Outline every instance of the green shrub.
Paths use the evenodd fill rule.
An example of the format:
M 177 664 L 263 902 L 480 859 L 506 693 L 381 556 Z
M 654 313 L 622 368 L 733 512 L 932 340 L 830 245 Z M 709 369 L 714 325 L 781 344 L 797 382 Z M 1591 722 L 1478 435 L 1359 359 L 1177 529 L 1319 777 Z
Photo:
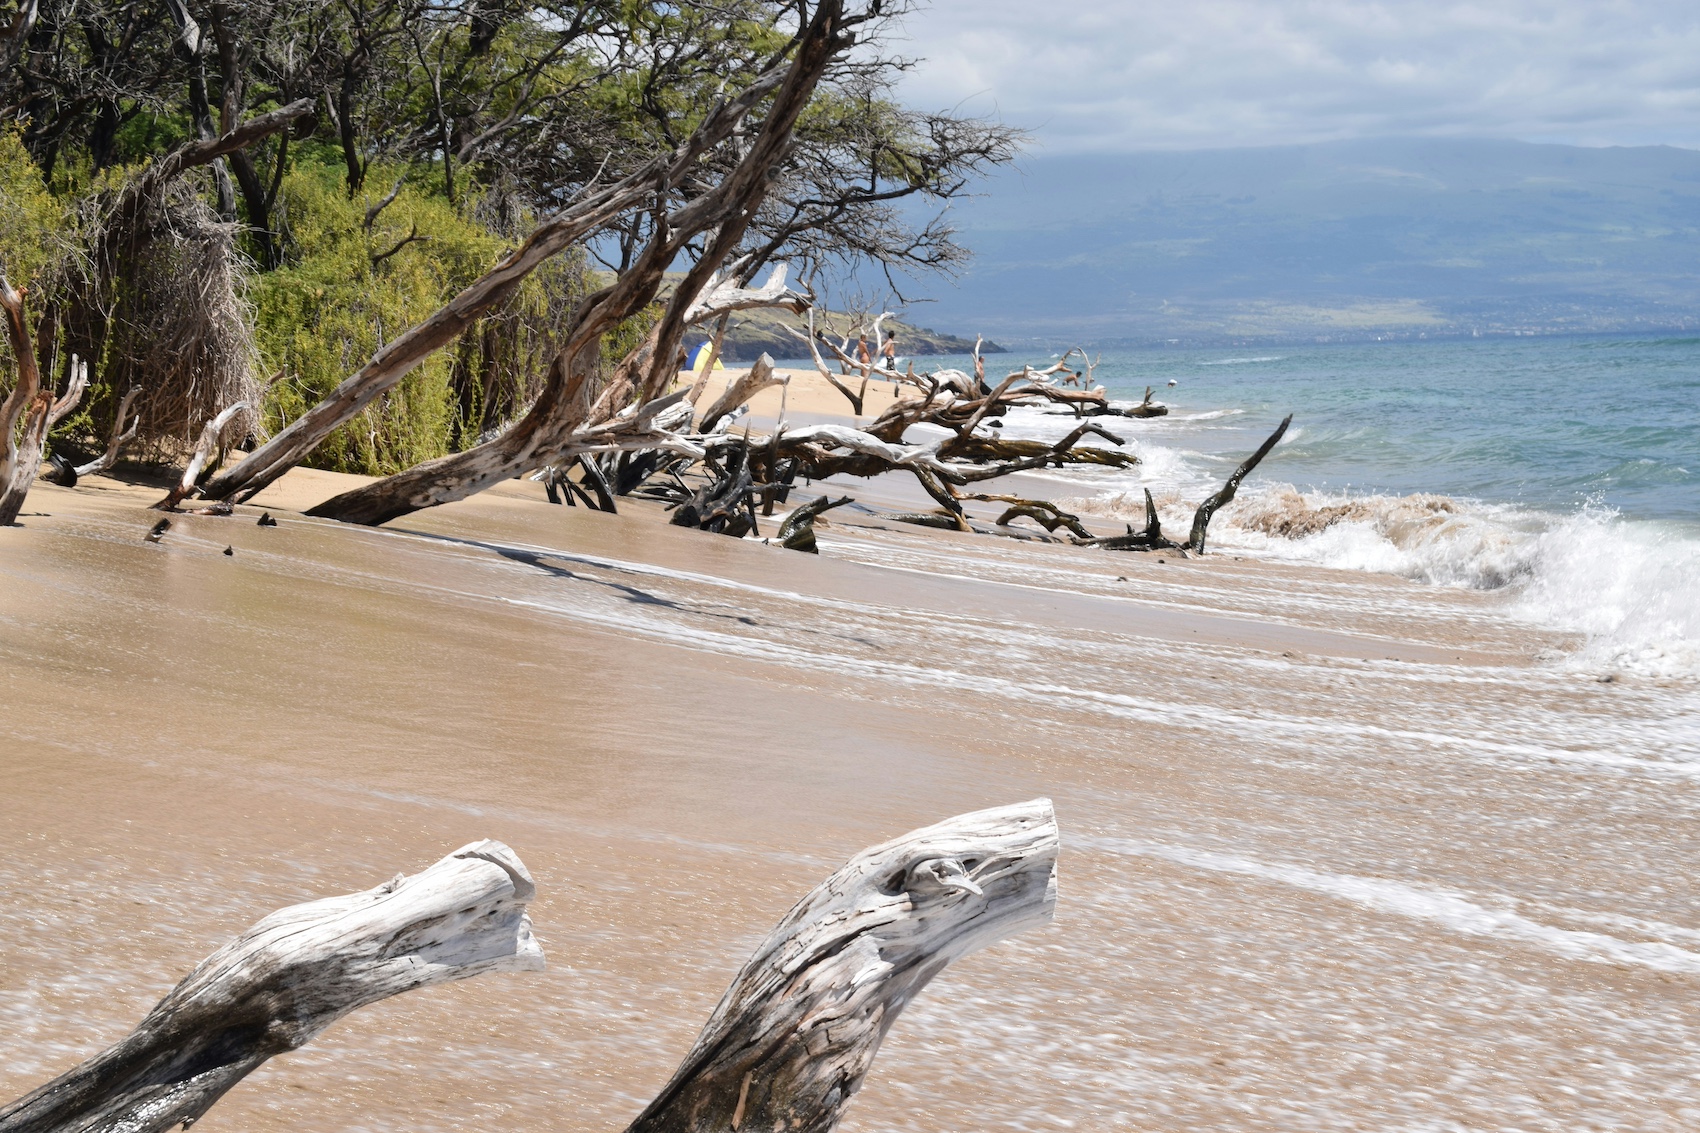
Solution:
M 287 265 L 256 277 L 252 296 L 257 310 L 258 342 L 266 374 L 278 374 L 265 403 L 266 424 L 274 430 L 302 413 L 365 363 L 383 345 L 419 322 L 493 265 L 513 245 L 432 194 L 407 184 L 368 230 L 366 210 L 385 194 L 381 187 L 350 201 L 338 166 L 311 164 L 297 167 L 285 176 L 281 212 L 287 243 Z M 582 290 L 582 260 L 566 256 L 533 276 L 515 299 L 476 325 L 457 345 L 437 352 L 315 451 L 308 463 L 333 470 L 383 475 L 476 443 L 480 433 L 505 423 L 533 397 L 547 364 L 551 332 L 570 301 Z M 397 170 L 371 169 L 370 186 L 393 185 Z
M 65 224 L 65 210 L 47 189 L 39 170 L 26 151 L 16 129 L 0 129 L 0 267 L 15 287 L 31 287 L 55 254 L 58 236 Z

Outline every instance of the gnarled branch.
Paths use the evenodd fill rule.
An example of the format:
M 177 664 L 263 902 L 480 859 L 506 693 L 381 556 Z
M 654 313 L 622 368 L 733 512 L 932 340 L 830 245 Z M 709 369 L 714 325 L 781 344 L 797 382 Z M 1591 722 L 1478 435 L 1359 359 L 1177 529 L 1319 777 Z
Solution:
M 236 1083 L 273 1056 L 300 1047 L 346 1013 L 402 992 L 491 972 L 536 971 L 545 965 L 525 910 L 536 889 L 519 858 L 501 842 L 485 841 L 467 845 L 413 877 L 400 877 L 365 892 L 297 905 L 273 913 L 209 957 L 152 1009 L 128 1038 L 0 1110 L 0 1133 L 159 1133 L 196 1120 Z
M 1055 908 L 1058 832 L 1050 800 L 1039 800 L 962 815 L 864 851 L 818 886 L 785 917 L 741 970 L 671 1081 L 628 1129 L 626 1133 L 702 1133 L 725 1130 L 825 1133 L 835 1127 L 871 1066 L 881 1041 L 904 1007 L 951 962 L 1017 932 L 1049 922 Z

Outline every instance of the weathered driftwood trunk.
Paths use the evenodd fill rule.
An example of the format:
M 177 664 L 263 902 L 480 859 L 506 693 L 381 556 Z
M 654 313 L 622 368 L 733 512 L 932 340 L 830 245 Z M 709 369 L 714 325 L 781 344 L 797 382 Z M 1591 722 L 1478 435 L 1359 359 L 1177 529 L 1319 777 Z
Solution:
M 774 375 L 774 361 L 768 353 L 762 353 L 746 373 L 731 380 L 720 396 L 703 413 L 697 428 L 704 433 L 711 432 L 721 419 L 732 413 L 752 399 L 755 395 L 769 388 L 789 383 L 789 376 L 782 377 Z
M 1055 906 L 1058 831 L 1049 799 L 965 814 L 864 851 L 815 889 L 788 914 L 739 973 L 673 1078 L 626 1133 L 720 1133 L 731 1130 L 825 1133 L 837 1124 L 870 1067 L 881 1041 L 907 1003 L 950 962 L 1018 931 L 1048 922 Z
M 525 910 L 535 887 L 519 858 L 501 842 L 485 841 L 463 847 L 416 876 L 399 877 L 370 891 L 297 905 L 272 914 L 204 961 L 159 1003 L 125 1040 L 0 1110 L 0 1133 L 158 1133 L 195 1120 L 243 1077 L 274 1055 L 298 1048 L 344 1014 L 404 991 L 491 972 L 540 970 L 545 964 Z
M 65 396 L 55 399 L 52 389 L 42 384 L 29 329 L 23 292 L 13 288 L 4 275 L 0 275 L 0 303 L 18 368 L 18 378 L 10 394 L 0 406 L 0 526 L 14 525 L 38 473 L 49 430 L 78 404 L 88 384 L 86 364 L 73 356 L 68 387 Z
M 195 490 L 196 484 L 206 463 L 219 443 L 222 434 L 233 419 L 248 408 L 245 402 L 239 401 L 223 409 L 205 424 L 192 455 L 178 484 L 160 501 L 152 506 L 159 510 L 173 510 Z

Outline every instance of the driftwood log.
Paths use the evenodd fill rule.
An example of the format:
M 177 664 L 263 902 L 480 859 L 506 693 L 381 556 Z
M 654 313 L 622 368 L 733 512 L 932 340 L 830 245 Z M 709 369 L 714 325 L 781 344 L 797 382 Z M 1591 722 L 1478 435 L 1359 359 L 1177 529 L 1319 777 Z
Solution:
M 814 531 L 815 520 L 827 510 L 853 503 L 853 497 L 845 496 L 834 499 L 829 496 L 822 496 L 795 509 L 783 521 L 775 540 L 783 547 L 808 553 L 819 553 Z
M 737 975 L 675 1075 L 626 1133 L 720 1133 L 731 1130 L 825 1133 L 836 1125 L 867 1073 L 884 1036 L 908 1002 L 952 961 L 1019 931 L 1048 922 L 1054 912 L 1059 836 L 1049 799 L 965 814 L 860 853 L 795 906 Z
M 0 1110 L 0 1133 L 156 1133 L 193 1122 L 237 1082 L 273 1056 L 302 1046 L 340 1017 L 360 1007 L 420 987 L 493 972 L 540 970 L 545 964 L 525 909 L 536 889 L 519 858 L 501 842 L 485 841 L 465 846 L 413 877 L 399 877 L 372 890 L 289 907 L 272 914 L 205 960 L 158 1004 L 126 1039 Z

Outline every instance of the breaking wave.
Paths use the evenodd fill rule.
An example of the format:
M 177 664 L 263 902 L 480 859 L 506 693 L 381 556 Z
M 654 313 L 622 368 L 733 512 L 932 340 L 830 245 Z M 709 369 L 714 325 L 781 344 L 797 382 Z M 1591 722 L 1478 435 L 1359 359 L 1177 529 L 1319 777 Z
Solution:
M 1213 547 L 1264 558 L 1396 575 L 1427 584 L 1506 592 L 1508 611 L 1542 627 L 1581 635 L 1585 644 L 1564 662 L 1581 670 L 1623 672 L 1655 677 L 1700 677 L 1700 532 L 1680 524 L 1626 520 L 1608 508 L 1591 506 L 1567 516 L 1426 494 L 1400 496 L 1303 493 L 1289 484 L 1243 490 L 1210 526 Z M 1139 523 L 1145 514 L 1143 488 L 1063 501 L 1065 506 L 1093 515 Z M 1154 492 L 1167 530 L 1185 531 L 1200 496 L 1196 491 Z

